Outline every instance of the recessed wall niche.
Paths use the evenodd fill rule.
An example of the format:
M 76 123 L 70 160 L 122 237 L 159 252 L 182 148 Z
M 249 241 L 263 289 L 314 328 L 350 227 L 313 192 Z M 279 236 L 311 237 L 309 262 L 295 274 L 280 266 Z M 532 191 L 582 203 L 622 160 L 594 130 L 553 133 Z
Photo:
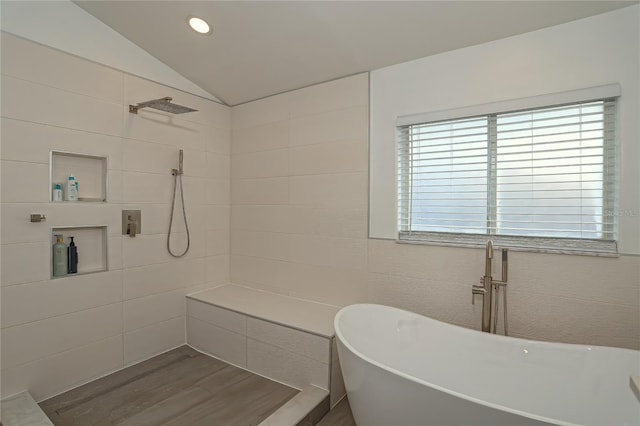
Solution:
M 50 160 L 50 171 L 49 200 L 53 201 L 52 193 L 53 193 L 54 184 L 61 183 L 63 187 L 67 183 L 69 175 L 73 174 L 78 184 L 78 202 L 107 202 L 107 196 L 108 159 L 104 156 L 98 156 L 78 153 L 74 153 L 58 151 L 51 151 Z
M 50 275 L 51 279 L 63 278 L 67 277 L 106 271 L 108 270 L 107 225 L 88 225 L 86 226 L 66 226 L 52 227 L 50 237 L 51 246 L 50 255 Z M 53 246 L 56 242 L 56 234 L 62 235 L 64 243 L 68 246 L 70 242 L 70 237 L 73 236 L 78 255 L 78 268 L 77 273 L 69 274 L 61 276 L 53 276 Z

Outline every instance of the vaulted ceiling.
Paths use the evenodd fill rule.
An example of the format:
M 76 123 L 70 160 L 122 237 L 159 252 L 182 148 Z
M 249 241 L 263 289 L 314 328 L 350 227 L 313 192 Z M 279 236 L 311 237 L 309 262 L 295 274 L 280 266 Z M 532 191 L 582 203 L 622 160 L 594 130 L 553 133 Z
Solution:
M 455 49 L 482 43 L 563 23 L 638 3 L 634 1 L 608 1 L 74 1 L 81 7 L 184 76 L 229 105 L 235 105 L 278 93 Z M 186 18 L 193 15 L 203 18 L 212 25 L 212 35 L 199 35 L 187 27 Z

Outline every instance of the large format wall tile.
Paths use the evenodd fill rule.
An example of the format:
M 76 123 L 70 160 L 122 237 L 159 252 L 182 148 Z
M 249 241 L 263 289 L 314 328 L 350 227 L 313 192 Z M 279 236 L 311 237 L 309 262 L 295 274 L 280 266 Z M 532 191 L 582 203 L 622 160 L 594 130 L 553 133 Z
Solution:
M 296 234 L 290 236 L 290 260 L 295 263 L 301 263 L 313 265 L 327 266 L 339 268 L 361 270 L 366 270 L 367 260 L 367 247 L 366 242 L 362 239 L 349 239 Z
M 130 365 L 144 360 L 184 344 L 185 342 L 185 317 L 181 316 L 131 331 L 124 334 L 124 365 Z
M 122 105 L 36 83 L 26 81 L 3 75 L 2 80 L 2 116 L 24 121 L 29 121 L 72 129 L 88 131 L 107 135 L 118 136 L 122 134 Z
M 3 243 L 1 254 L 1 277 L 3 286 L 40 281 L 48 280 L 51 273 L 50 258 L 51 244 L 47 242 L 4 244 Z
M 247 319 L 246 315 L 211 305 L 191 299 L 187 299 L 187 314 L 192 317 L 215 326 L 221 328 L 243 335 L 247 335 Z
M 28 202 L 33 203 L 49 201 L 49 167 L 43 164 L 1 160 L 0 164 L 2 184 L 1 188 L 2 194 L 2 203 L 12 203 Z
M 78 347 L 87 345 L 122 333 L 122 318 L 120 314 L 122 307 L 120 303 L 91 309 L 7 328 L 2 330 L 2 342 L 3 352 L 2 364 L 3 368 L 11 368 Z
M 113 337 L 83 346 L 16 367 L 2 370 L 2 394 L 7 396 L 28 389 L 36 401 L 41 401 L 55 395 L 121 368 L 123 364 L 122 356 L 123 352 L 122 335 Z
M 277 150 L 261 151 L 233 155 L 233 165 L 232 179 L 262 178 L 288 176 L 289 172 L 289 154 L 287 149 L 278 149 Z
M 289 200 L 289 179 L 286 177 L 275 177 L 271 178 L 245 179 L 232 180 L 232 200 L 233 204 L 287 204 Z
M 290 129 L 290 146 L 296 146 L 334 142 L 349 142 L 365 140 L 368 129 L 368 108 L 365 106 L 356 107 L 329 111 L 317 114 L 295 118 L 291 120 Z
M 253 153 L 268 150 L 273 150 L 289 147 L 289 125 L 288 121 L 278 121 L 266 124 L 249 127 L 234 127 L 232 150 L 232 154 L 249 153 Z M 233 107 L 233 117 L 239 116 L 238 109 L 242 107 Z M 239 126 L 242 126 L 240 118 L 236 118 Z
M 295 176 L 290 177 L 290 201 L 292 205 L 299 205 L 319 207 L 327 207 L 350 208 L 366 206 L 367 202 L 366 188 L 367 186 L 367 175 L 364 173 L 346 173 L 344 174 L 331 174 L 317 175 Z
M 7 327 L 96 307 L 111 304 L 122 301 L 122 270 L 104 272 L 79 276 L 69 276 L 56 279 L 3 287 L 2 292 L 2 327 Z
M 4 160 L 49 164 L 51 151 L 58 151 L 108 157 L 108 167 L 113 170 L 122 170 L 122 141 L 120 137 L 84 131 L 7 118 L 1 118 L 1 124 L 2 143 L 0 156 Z
M 360 172 L 366 172 L 368 156 L 367 151 L 368 146 L 366 139 L 361 137 L 361 139 L 348 143 L 338 142 L 317 144 L 300 147 L 295 147 L 290 150 L 289 159 L 289 166 L 291 175 L 326 174 L 333 173 Z
M 290 108 L 290 113 L 292 117 L 302 116 L 320 113 L 352 107 L 364 107 L 368 109 L 369 99 L 369 76 L 366 72 L 355 76 L 335 80 L 329 82 L 308 87 L 292 92 L 288 93 L 288 100 Z
M 6 33 L 2 33 L 2 74 L 50 86 L 67 91 L 82 94 L 120 104 L 123 96 L 122 88 L 123 80 L 122 72 L 44 46 Z
M 265 125 L 290 119 L 290 115 L 291 91 L 283 94 L 266 98 L 234 107 L 232 110 L 231 119 L 232 128 L 234 132 L 238 129 L 241 129 Z
M 184 288 L 186 283 L 195 284 L 197 281 L 193 275 L 194 270 L 193 265 L 194 261 L 181 260 L 176 262 L 154 264 L 128 268 L 124 270 L 123 274 L 124 286 L 124 299 L 127 300 Z
M 184 299 L 185 293 L 183 289 L 174 291 L 151 295 L 135 299 L 128 300 L 124 302 L 123 310 L 124 314 L 124 328 L 125 332 L 130 331 L 179 317 L 185 316 L 185 303 Z
M 187 342 L 194 347 L 212 355 L 224 361 L 243 368 L 247 368 L 246 347 L 246 336 L 228 330 L 200 320 L 192 316 L 187 316 Z
M 262 257 L 275 260 L 287 261 L 291 255 L 291 237 L 289 234 L 270 232 L 266 232 L 246 231 L 242 229 L 234 229 L 233 242 L 231 249 L 231 253 L 243 256 Z
M 247 341 L 247 368 L 260 374 L 288 384 L 300 389 L 309 384 L 311 384 L 329 391 L 329 380 L 328 365 L 319 361 L 307 357 L 272 345 L 263 343 L 249 338 Z
M 247 327 L 247 336 L 248 338 L 272 345 L 307 357 L 326 364 L 330 363 L 330 339 L 279 325 L 269 322 L 254 318 L 248 318 Z
M 244 104 L 232 109 L 233 154 L 232 159 L 231 276 L 232 282 L 270 291 L 331 303 L 343 304 L 364 299 L 363 276 L 367 261 L 366 249 L 367 205 L 368 75 L 362 74 Z

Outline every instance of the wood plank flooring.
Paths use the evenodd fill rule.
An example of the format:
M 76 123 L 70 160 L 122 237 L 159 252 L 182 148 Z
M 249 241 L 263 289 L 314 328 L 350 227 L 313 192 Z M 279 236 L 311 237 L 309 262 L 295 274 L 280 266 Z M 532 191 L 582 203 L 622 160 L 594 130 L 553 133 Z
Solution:
M 49 399 L 39 404 L 56 426 L 105 426 L 109 425 L 142 426 L 257 425 L 297 393 L 298 391 L 202 354 L 186 346 L 176 349 Z

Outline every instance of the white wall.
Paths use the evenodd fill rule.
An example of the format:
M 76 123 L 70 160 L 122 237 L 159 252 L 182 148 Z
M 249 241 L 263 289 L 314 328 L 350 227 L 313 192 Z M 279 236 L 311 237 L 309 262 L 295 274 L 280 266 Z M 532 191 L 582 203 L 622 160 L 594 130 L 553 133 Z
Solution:
M 460 108 L 489 103 L 617 83 L 623 88 L 620 100 L 618 136 L 620 144 L 619 253 L 640 254 L 640 185 L 639 102 L 640 94 L 639 39 L 639 6 L 632 6 L 612 12 L 537 31 L 376 70 L 371 73 L 371 116 L 370 237 L 396 239 L 395 121 L 399 116 Z
M 39 400 L 185 343 L 185 293 L 229 281 L 230 143 L 230 109 L 226 106 L 158 84 L 4 33 L 1 40 L 2 67 L 1 170 L 1 292 L 2 396 L 27 389 Z M 108 157 L 108 203 L 49 203 L 49 152 L 53 150 Z M 109 271 L 50 280 L 51 226 L 108 225 Z M 192 248 L 184 258 L 174 259 L 165 248 L 173 183 L 170 170 L 177 167 L 179 149 L 184 149 L 184 185 Z M 200 111 L 177 116 L 146 109 L 135 115 L 128 112 L 128 105 L 138 100 L 155 98 L 170 95 L 179 103 Z M 142 212 L 142 233 L 134 238 L 121 235 L 121 210 L 139 208 Z M 176 212 L 174 249 L 184 248 L 185 236 L 180 213 Z M 46 222 L 30 223 L 30 213 L 46 214 Z M 80 264 L 89 249 L 78 244 Z M 80 196 L 85 187 L 80 180 Z
M 1 30 L 113 68 L 215 101 L 220 102 L 216 97 L 194 84 L 78 6 L 68 0 L 42 1 L 29 1 L 2 1 L 0 5 Z M 134 99 L 135 102 L 141 102 L 147 99 Z

